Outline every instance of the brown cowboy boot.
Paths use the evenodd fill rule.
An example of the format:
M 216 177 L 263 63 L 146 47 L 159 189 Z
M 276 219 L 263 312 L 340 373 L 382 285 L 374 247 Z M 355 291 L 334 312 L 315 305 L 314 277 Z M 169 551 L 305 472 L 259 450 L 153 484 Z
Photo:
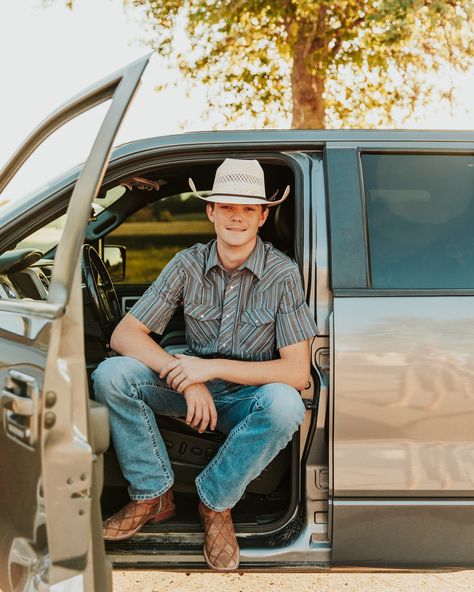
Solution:
M 103 522 L 103 536 L 104 540 L 120 540 L 129 538 L 140 530 L 145 523 L 158 523 L 175 516 L 175 508 L 172 491 L 168 490 L 162 495 L 152 499 L 132 501 L 115 514 Z
M 219 571 L 231 571 L 237 569 L 239 565 L 239 547 L 236 538 L 230 509 L 219 512 L 213 510 L 209 508 L 200 501 L 198 507 L 201 520 L 205 533 L 205 539 L 203 551 L 207 563 L 210 568 Z

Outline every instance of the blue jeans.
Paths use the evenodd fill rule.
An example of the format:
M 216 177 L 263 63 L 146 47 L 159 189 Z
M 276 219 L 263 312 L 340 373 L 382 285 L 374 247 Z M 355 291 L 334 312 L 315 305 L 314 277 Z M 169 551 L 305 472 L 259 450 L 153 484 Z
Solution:
M 305 409 L 298 391 L 287 384 L 272 383 L 259 386 L 245 386 L 232 392 L 212 392 L 218 416 L 217 429 L 228 436 L 208 466 L 195 478 L 198 495 L 205 505 L 217 511 L 231 508 L 238 502 L 250 481 L 256 478 L 286 444 L 303 421 Z M 156 373 L 143 363 L 130 357 L 120 356 L 104 360 L 92 374 L 96 399 L 108 407 L 112 438 L 122 471 L 129 484 L 129 494 L 132 501 L 158 497 L 173 486 L 174 476 L 166 448 L 154 417 L 155 413 L 176 417 L 186 417 L 186 401 L 182 395 L 170 389 Z

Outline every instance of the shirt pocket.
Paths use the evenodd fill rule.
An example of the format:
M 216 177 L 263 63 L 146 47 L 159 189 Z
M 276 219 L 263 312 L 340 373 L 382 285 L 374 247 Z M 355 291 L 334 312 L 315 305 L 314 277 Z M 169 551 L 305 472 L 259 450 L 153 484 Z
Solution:
M 241 312 L 240 333 L 240 345 L 241 351 L 248 354 L 273 353 L 275 340 L 275 312 L 267 308 L 246 308 Z
M 221 320 L 222 312 L 220 306 L 211 306 L 204 304 L 190 303 L 186 305 L 184 310 L 185 318 L 186 340 L 190 346 L 197 345 L 203 347 L 217 347 L 217 343 Z

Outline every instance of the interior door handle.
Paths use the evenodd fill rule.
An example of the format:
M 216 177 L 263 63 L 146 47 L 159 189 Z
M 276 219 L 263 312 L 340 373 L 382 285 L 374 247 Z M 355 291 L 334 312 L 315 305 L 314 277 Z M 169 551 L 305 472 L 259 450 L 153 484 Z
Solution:
M 22 372 L 10 368 L 7 374 L 4 385 L 0 392 L 0 407 L 2 410 L 3 424 L 6 435 L 10 438 L 29 448 L 34 448 L 38 440 L 39 426 L 39 391 L 37 382 L 35 378 Z
M 34 411 L 34 407 L 33 400 L 22 396 L 19 396 L 5 389 L 1 389 L 1 402 L 2 406 L 14 412 L 15 414 L 25 416 L 32 416 Z

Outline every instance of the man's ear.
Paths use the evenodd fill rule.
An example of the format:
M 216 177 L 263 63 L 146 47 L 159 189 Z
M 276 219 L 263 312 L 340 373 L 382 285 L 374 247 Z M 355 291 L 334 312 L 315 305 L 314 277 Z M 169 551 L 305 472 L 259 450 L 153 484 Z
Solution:
M 209 220 L 210 220 L 213 224 L 215 220 L 214 213 L 214 206 L 209 203 L 206 206 L 206 212 Z
M 261 211 L 261 214 L 259 223 L 259 227 L 262 227 L 268 217 L 269 213 L 269 209 L 267 206 L 265 209 Z

